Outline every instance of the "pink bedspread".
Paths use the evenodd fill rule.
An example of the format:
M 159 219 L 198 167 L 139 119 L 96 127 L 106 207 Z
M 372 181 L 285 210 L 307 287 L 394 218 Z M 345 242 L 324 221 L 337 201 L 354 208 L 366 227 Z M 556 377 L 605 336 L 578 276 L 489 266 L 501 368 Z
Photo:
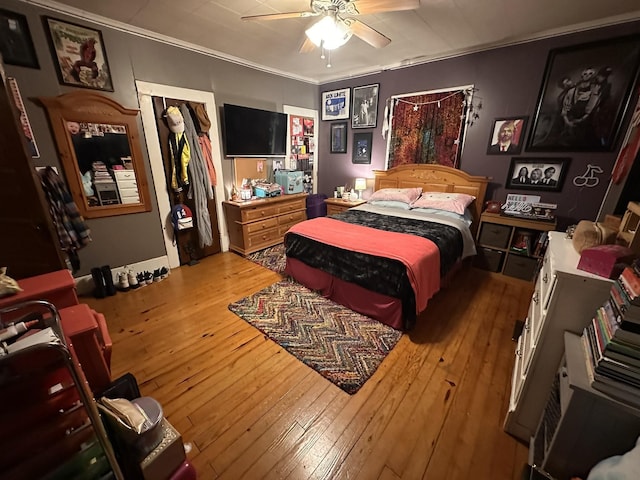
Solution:
M 440 258 L 438 248 L 432 241 L 414 235 L 385 231 L 363 226 L 346 223 L 327 217 L 318 217 L 295 225 L 288 231 L 320 242 L 344 249 L 401 261 L 407 267 L 407 275 L 415 294 L 417 314 L 425 309 L 428 301 L 440 288 Z

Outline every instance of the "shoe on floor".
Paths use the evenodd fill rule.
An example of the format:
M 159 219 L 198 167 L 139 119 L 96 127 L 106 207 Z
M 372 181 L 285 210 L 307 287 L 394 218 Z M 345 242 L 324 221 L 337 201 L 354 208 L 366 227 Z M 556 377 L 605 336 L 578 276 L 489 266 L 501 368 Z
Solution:
M 130 289 L 136 289 L 140 287 L 140 285 L 137 277 L 135 273 L 131 268 L 127 272 L 128 281 Z
M 118 277 L 117 288 L 120 291 L 128 291 L 130 287 L 129 286 L 128 276 L 126 272 L 122 272 L 118 273 Z
M 170 272 L 169 272 L 168 268 L 164 266 L 160 269 L 160 273 L 161 279 L 164 279 L 168 277 Z

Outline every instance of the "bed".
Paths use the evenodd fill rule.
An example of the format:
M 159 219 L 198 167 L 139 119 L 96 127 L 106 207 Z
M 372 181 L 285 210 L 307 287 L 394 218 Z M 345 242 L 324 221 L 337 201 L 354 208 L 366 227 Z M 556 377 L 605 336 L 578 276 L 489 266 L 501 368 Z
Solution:
M 342 305 L 400 330 L 410 330 L 414 326 L 419 313 L 425 309 L 428 301 L 457 269 L 464 258 L 475 254 L 474 238 L 489 178 L 472 176 L 460 170 L 437 165 L 403 165 L 386 171 L 375 171 L 374 192 L 385 193 L 389 189 L 413 189 L 421 187 L 423 192 L 459 193 L 473 196 L 476 200 L 468 206 L 466 213 L 468 221 L 436 213 L 401 209 L 367 203 L 330 217 L 320 217 L 304 221 L 291 228 L 285 235 L 286 267 L 284 272 L 303 285 Z

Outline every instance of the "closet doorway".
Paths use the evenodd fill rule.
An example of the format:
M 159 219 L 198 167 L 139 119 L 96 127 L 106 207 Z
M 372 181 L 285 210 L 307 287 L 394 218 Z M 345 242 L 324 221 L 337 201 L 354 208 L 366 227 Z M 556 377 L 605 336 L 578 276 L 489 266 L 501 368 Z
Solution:
M 171 106 L 179 107 L 189 103 L 191 108 L 195 108 L 195 104 L 204 105 L 199 102 L 189 102 L 185 100 L 156 96 L 152 96 L 157 131 L 161 149 L 166 182 L 165 184 L 171 206 L 178 204 L 187 205 L 194 215 L 194 220 L 198 218 L 196 203 L 192 198 L 188 198 L 186 189 L 179 193 L 174 192 L 170 185 L 172 176 L 172 159 L 169 147 L 169 137 L 170 133 L 166 121 L 166 109 Z M 217 212 L 214 191 L 214 198 L 207 201 L 207 207 L 211 225 L 212 241 L 211 245 L 200 246 L 199 235 L 197 226 L 175 233 L 175 242 L 181 265 L 189 264 L 201 258 L 221 252 L 220 237 L 217 222 Z M 195 147 L 191 144 L 190 148 L 192 152 Z
M 154 107 L 153 97 L 200 103 L 204 104 L 211 124 L 210 133 L 214 166 L 217 174 L 218 180 L 214 189 L 215 199 L 208 203 L 215 206 L 209 208 L 211 218 L 213 241 L 219 245 L 219 251 L 228 251 L 229 242 L 228 234 L 222 213 L 222 202 L 225 197 L 222 172 L 222 157 L 219 139 L 217 112 L 213 93 L 145 82 L 136 81 L 140 105 L 141 115 L 154 183 L 160 220 L 163 228 L 165 245 L 168 261 L 170 268 L 175 268 L 185 263 L 181 259 L 186 252 L 180 247 L 181 253 L 174 243 L 174 234 L 170 219 L 170 213 L 172 204 L 170 184 L 171 178 L 165 172 L 163 149 L 168 150 L 167 141 L 160 138 L 158 125 Z M 198 234 L 195 230 L 192 246 L 199 247 Z M 167 127 L 163 124 L 164 128 L 168 131 Z

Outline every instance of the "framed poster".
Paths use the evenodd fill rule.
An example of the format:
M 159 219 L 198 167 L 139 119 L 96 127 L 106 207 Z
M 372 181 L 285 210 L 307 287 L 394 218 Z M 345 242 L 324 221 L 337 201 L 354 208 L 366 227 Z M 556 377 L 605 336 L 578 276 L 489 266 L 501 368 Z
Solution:
M 331 123 L 330 132 L 331 130 L 330 147 L 330 153 L 346 153 L 347 149 L 347 122 L 337 122 L 332 124 Z
M 377 124 L 378 94 L 379 90 L 379 84 L 373 84 L 368 86 L 354 87 L 353 94 L 352 128 L 375 128 Z
M 506 183 L 506 188 L 535 190 L 560 191 L 568 168 L 570 158 L 525 158 L 516 157 L 512 158 Z
M 357 132 L 359 133 L 354 133 L 353 140 L 352 163 L 357 164 L 370 164 L 371 160 L 372 140 L 373 136 L 372 132 Z
M 522 148 L 522 144 L 524 140 L 524 134 L 528 117 L 522 116 L 520 117 L 498 118 L 494 120 L 487 149 L 487 154 L 496 155 L 510 155 L 519 154 Z
M 34 46 L 27 21 L 26 16 L 6 10 L 0 8 L 0 50 L 5 64 L 14 65 L 38 69 L 39 65 Z
M 332 120 L 347 119 L 349 118 L 350 96 L 350 88 L 324 92 L 322 94 L 322 120 Z
M 101 32 L 97 30 L 68 22 L 59 20 L 49 17 L 43 17 L 56 67 L 58 77 L 60 84 L 106 91 L 113 91 L 111 76 Z
M 640 61 L 640 35 L 636 35 L 551 50 L 549 54 L 532 129 L 527 146 L 527 151 L 608 151 L 613 148 L 629 99 Z

